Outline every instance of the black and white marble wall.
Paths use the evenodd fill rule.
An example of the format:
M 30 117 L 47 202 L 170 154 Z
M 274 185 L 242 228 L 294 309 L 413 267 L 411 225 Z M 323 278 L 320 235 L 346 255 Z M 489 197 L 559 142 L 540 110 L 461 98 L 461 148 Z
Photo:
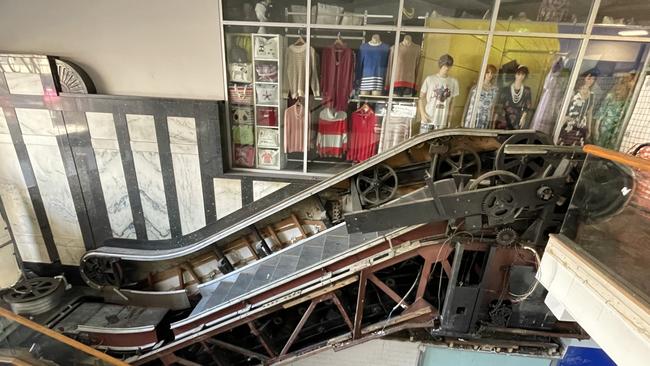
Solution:
M 121 156 L 112 113 L 85 112 L 85 113 L 98 173 L 111 230 L 111 236 L 115 238 L 121 238 L 136 239 L 136 234 Z
M 176 238 L 193 232 L 224 217 L 247 204 L 283 188 L 290 183 L 273 178 L 238 176 L 225 173 L 220 136 L 220 118 L 224 103 L 213 101 L 96 95 L 62 94 L 56 85 L 56 78 L 51 75 L 53 60 L 41 55 L 0 55 L 0 194 L 19 254 L 25 263 L 57 263 L 75 266 L 85 251 L 99 247 L 107 238 L 125 238 L 147 240 Z
M 77 215 L 63 161 L 56 136 L 61 133 L 54 125 L 48 109 L 40 109 L 16 108 L 15 112 L 36 180 L 58 253 L 62 264 L 71 265 L 77 265 L 81 257 L 85 252 L 85 248 Z
M 15 150 L 3 110 L 0 109 L 0 161 L 0 197 L 3 202 L 7 216 L 8 224 L 11 226 L 19 253 L 25 261 L 36 262 L 49 262 L 49 257 L 26 184 L 22 172 L 19 160 Z
M 152 240 L 167 239 L 171 238 L 170 224 L 169 220 L 159 152 L 158 147 L 154 117 L 149 115 L 126 114 L 127 122 L 134 165 L 146 227 L 147 239 Z
M 202 190 L 197 187 L 201 180 L 201 174 L 195 120 L 194 118 L 171 116 L 167 118 L 168 126 L 170 150 L 171 151 L 180 222 L 183 235 L 193 232 L 206 225 L 204 210 L 204 199 Z

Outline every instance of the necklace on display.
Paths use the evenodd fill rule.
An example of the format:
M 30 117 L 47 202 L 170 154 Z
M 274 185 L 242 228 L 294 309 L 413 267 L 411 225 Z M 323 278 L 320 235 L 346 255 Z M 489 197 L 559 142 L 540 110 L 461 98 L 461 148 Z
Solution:
M 512 83 L 510 88 L 512 101 L 515 103 L 513 104 L 517 104 L 521 101 L 523 94 L 524 89 L 523 84 L 517 92 L 515 89 L 514 83 Z

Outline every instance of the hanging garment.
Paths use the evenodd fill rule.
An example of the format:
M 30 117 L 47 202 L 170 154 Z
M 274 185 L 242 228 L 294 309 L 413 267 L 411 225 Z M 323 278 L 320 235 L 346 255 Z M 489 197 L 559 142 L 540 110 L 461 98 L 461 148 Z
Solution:
M 304 97 L 305 66 L 306 56 L 306 44 L 298 45 L 292 44 L 294 45 L 289 46 L 285 56 L 286 71 L 285 73 L 291 99 L 292 98 Z M 318 77 L 318 61 L 316 53 L 313 47 L 310 47 L 310 86 L 314 96 L 320 96 L 320 87 Z
M 596 142 L 599 146 L 611 149 L 615 149 L 616 141 L 618 136 L 620 123 L 626 104 L 625 98 L 617 100 L 613 93 L 609 93 L 605 98 L 597 112 L 595 117 L 597 122 L 598 130 L 598 137 Z
M 344 45 L 335 44 L 322 50 L 321 65 L 321 76 L 320 81 L 323 100 L 323 105 L 333 108 L 338 111 L 342 111 L 347 110 L 348 102 L 353 87 L 355 60 L 355 56 L 353 50 Z
M 384 129 L 381 144 L 381 152 L 385 151 L 401 143 L 409 138 L 412 118 L 406 117 L 402 117 L 390 116 L 390 118 L 385 117 L 383 122 L 385 126 Z
M 369 43 L 363 43 L 360 47 L 356 74 L 359 79 L 359 89 L 363 91 L 384 90 L 384 81 L 386 74 L 388 63 L 388 56 L 391 48 L 385 43 L 381 43 L 377 45 L 373 45 Z
M 404 88 L 413 90 L 417 89 L 416 84 L 416 74 L 420 58 L 421 50 L 420 45 L 413 43 L 406 45 L 402 43 L 398 43 L 397 66 L 395 72 L 395 76 L 394 87 L 396 92 L 400 95 L 407 94 L 405 90 L 397 90 L 397 88 Z M 390 77 L 392 71 L 395 46 L 391 46 L 389 55 L 387 72 L 386 75 L 390 76 L 386 78 L 386 89 L 389 89 Z
M 366 111 L 363 107 L 351 114 L 351 126 L 348 150 L 347 159 L 356 162 L 360 162 L 368 159 L 376 153 L 378 141 L 376 134 L 377 119 L 373 110 L 368 107 Z
M 329 108 L 325 108 L 319 115 L 317 140 L 316 147 L 317 152 L 320 157 L 327 157 L 342 158 L 347 149 L 347 114 L 344 112 L 337 112 Z
M 580 146 L 584 145 L 589 134 L 589 128 L 591 124 L 594 99 L 592 92 L 585 98 L 579 90 L 573 97 L 564 122 L 558 138 L 558 145 L 576 146 Z
M 563 61 L 560 57 L 554 64 L 545 79 L 542 94 L 531 123 L 531 128 L 549 135 L 553 134 L 555 124 L 558 119 L 564 94 L 564 90 L 567 82 L 567 77 L 562 74 L 562 65 Z
M 498 94 L 498 89 L 494 84 L 486 88 L 485 84 L 479 96 L 478 107 L 476 113 L 476 123 L 474 128 L 480 128 L 485 129 L 490 128 L 492 121 L 494 106 L 496 105 Z M 473 128 L 471 118 L 474 108 L 476 90 L 477 86 L 476 85 L 471 88 L 467 101 L 467 106 L 464 121 L 464 128 Z
M 285 126 L 284 131 L 285 136 L 284 141 L 285 153 L 304 152 L 304 106 L 301 104 L 295 104 L 285 110 L 284 119 Z
M 528 111 L 531 107 L 532 95 L 530 88 L 527 86 L 523 86 L 523 90 L 516 90 L 513 83 L 511 85 L 503 88 L 500 93 L 499 98 L 499 105 L 502 109 L 500 112 L 501 114 L 498 122 L 496 128 L 510 130 L 524 128 L 526 125 Z
M 428 117 L 428 121 L 423 118 L 421 125 L 421 134 L 436 129 L 446 128 L 452 98 L 456 97 L 459 93 L 459 88 L 458 81 L 454 78 L 449 76 L 443 77 L 436 74 L 427 77 L 424 81 L 419 94 L 426 94 L 426 102 L 425 111 Z

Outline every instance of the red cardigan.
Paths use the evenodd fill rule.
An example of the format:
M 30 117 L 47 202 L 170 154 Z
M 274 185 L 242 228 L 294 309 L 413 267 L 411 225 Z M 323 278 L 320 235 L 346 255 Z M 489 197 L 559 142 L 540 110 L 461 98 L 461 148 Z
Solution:
M 344 45 L 335 44 L 322 50 L 321 61 L 321 93 L 324 105 L 333 108 L 337 111 L 347 111 L 349 97 L 353 88 L 354 80 L 355 55 L 352 49 Z

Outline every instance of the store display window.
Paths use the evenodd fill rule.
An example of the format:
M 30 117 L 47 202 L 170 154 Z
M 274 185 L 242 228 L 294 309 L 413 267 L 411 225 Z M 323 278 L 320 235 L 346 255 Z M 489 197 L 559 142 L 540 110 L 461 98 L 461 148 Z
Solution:
M 230 154 L 233 167 L 249 169 L 291 170 L 299 172 L 303 171 L 303 133 L 304 127 L 303 109 L 300 102 L 296 103 L 304 93 L 302 81 L 305 75 L 304 66 L 306 61 L 304 40 L 300 35 L 304 31 L 299 28 L 282 28 L 268 27 L 268 33 L 257 33 L 256 27 L 240 26 L 227 26 L 224 36 L 227 51 L 226 60 L 228 97 L 229 105 L 229 128 Z
M 320 173 L 331 172 L 367 160 L 379 151 L 383 119 L 386 114 L 391 51 L 395 38 L 395 32 L 385 32 L 314 30 L 311 35 L 311 44 L 319 58 L 319 70 L 314 70 L 319 79 L 320 94 L 314 97 L 310 103 L 311 116 L 308 133 L 309 140 L 308 153 L 308 171 Z
M 443 0 L 365 1 L 314 1 L 284 0 L 237 1 L 221 0 L 225 82 L 224 93 L 227 99 L 227 121 L 222 131 L 228 144 L 228 165 L 231 170 L 258 172 L 278 171 L 282 173 L 324 177 L 361 163 L 421 133 L 447 128 L 532 129 L 547 136 L 547 142 L 568 145 L 594 143 L 610 148 L 618 148 L 639 91 L 638 80 L 645 80 L 650 40 L 647 34 L 650 5 L 626 0 L 600 1 L 600 9 L 594 9 L 594 0 L 552 0 L 456 2 Z
M 407 26 L 415 26 L 432 28 L 457 29 L 470 29 L 485 30 L 489 29 L 491 19 L 494 5 L 494 1 L 484 1 L 466 2 L 442 0 L 405 0 L 402 12 L 402 25 Z
M 490 128 L 505 129 L 534 129 L 551 136 L 559 116 L 569 80 L 580 46 L 580 40 L 568 39 L 521 37 L 509 37 L 495 36 L 491 46 L 487 64 L 492 66 L 492 78 L 489 84 L 497 96 L 492 101 L 489 115 L 477 113 L 473 126 L 477 127 L 486 125 Z M 483 107 L 486 103 L 482 100 L 486 97 L 482 95 L 478 105 Z M 488 83 L 484 80 L 484 86 Z
M 571 89 L 570 99 L 567 110 L 554 132 L 555 142 L 560 145 L 575 145 L 594 144 L 610 149 L 617 149 L 622 131 L 624 116 L 631 103 L 631 96 L 648 53 L 648 44 L 633 42 L 599 41 L 592 41 L 588 45 L 577 80 Z
M 523 33 L 584 33 L 592 6 L 593 0 L 531 0 L 525 1 L 507 2 L 501 1 L 498 16 L 498 20 L 496 26 L 496 30 Z
M 223 19 L 233 21 L 242 21 L 266 23 L 267 22 L 281 22 L 300 23 L 304 24 L 307 20 L 305 11 L 307 2 L 306 0 L 263 0 L 259 1 L 247 0 L 222 0 L 221 2 Z M 260 28 L 256 29 L 255 32 L 263 33 L 266 31 L 263 26 L 260 32 Z

